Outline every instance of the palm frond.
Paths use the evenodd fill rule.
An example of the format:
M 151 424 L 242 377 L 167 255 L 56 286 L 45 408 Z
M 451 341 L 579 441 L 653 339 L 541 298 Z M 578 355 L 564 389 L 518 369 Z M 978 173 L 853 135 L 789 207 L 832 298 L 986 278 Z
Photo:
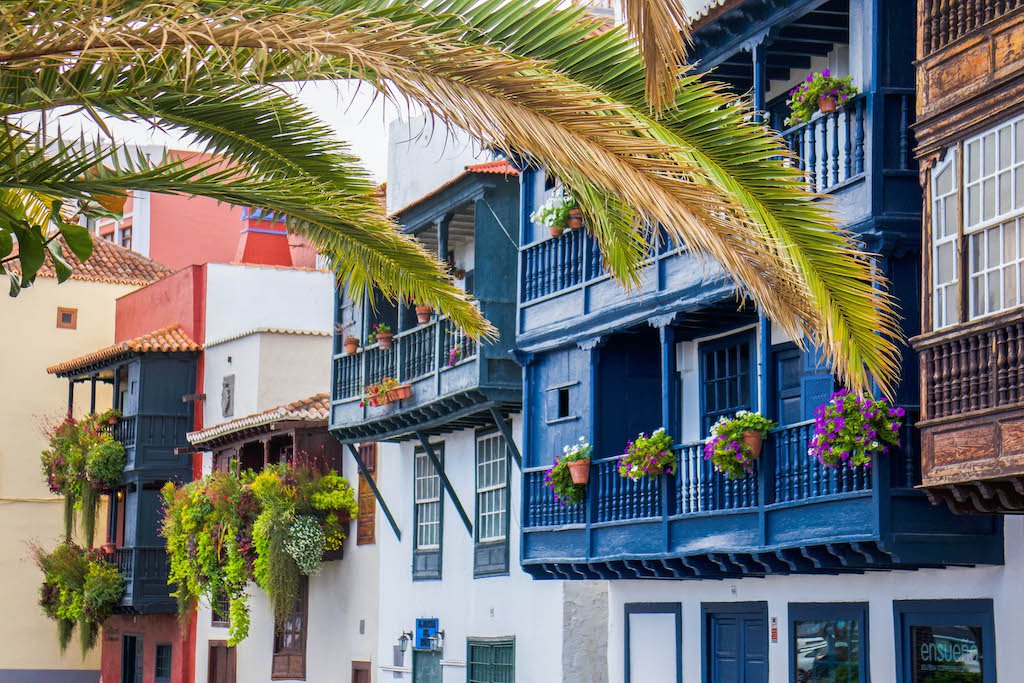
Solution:
M 660 110 L 675 103 L 676 81 L 685 67 L 689 24 L 684 7 L 679 0 L 621 0 L 624 16 L 630 33 L 639 44 L 646 67 L 646 95 L 653 109 Z

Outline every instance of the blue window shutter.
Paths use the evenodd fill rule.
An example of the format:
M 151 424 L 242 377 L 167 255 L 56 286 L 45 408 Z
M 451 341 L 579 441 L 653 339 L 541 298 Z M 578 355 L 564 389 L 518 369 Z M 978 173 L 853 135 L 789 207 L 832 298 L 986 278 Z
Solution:
M 803 372 L 801 380 L 802 411 L 804 420 L 812 419 L 814 411 L 817 407 L 827 402 L 835 389 L 835 381 L 826 362 L 817 348 L 811 347 L 806 350 L 803 355 Z

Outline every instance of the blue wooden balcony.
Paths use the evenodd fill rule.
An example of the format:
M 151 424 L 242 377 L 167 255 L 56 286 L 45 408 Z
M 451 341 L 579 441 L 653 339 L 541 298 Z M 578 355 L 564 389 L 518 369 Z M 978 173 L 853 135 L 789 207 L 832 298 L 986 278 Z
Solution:
M 109 561 L 115 564 L 125 579 L 125 593 L 118 606 L 118 612 L 133 614 L 150 614 L 173 613 L 177 611 L 176 599 L 170 594 L 173 589 L 168 586 L 169 562 L 165 548 L 161 546 L 131 546 L 116 548 Z
M 806 454 L 814 423 L 808 421 L 776 430 L 767 440 L 755 474 L 733 481 L 713 471 L 700 443 L 677 446 L 678 472 L 636 482 L 619 477 L 616 456 L 593 461 L 586 501 L 577 505 L 560 506 L 544 483 L 545 467 L 524 470 L 522 563 L 535 578 L 565 579 L 604 578 L 718 578 L 798 573 L 834 573 L 1003 563 L 1001 520 L 993 517 L 960 518 L 931 507 L 924 495 L 913 488 L 918 479 L 915 429 L 904 427 L 903 448 L 879 460 L 880 466 L 850 470 L 825 469 Z
M 518 410 L 521 402 L 521 374 L 517 365 L 509 358 L 498 356 L 495 349 L 478 343 L 464 334 L 445 317 L 395 335 L 391 349 L 384 350 L 377 344 L 370 345 L 351 355 L 334 355 L 331 430 L 343 442 L 411 438 L 416 432 L 433 433 L 493 423 L 493 409 L 505 414 Z M 411 398 L 375 407 L 364 401 L 365 386 L 379 382 L 388 376 L 411 386 Z

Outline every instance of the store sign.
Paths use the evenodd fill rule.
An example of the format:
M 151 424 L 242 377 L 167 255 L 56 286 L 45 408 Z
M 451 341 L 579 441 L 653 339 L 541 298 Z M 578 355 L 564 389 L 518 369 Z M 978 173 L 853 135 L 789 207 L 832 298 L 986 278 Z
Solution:
M 426 650 L 432 649 L 431 638 L 437 636 L 439 628 L 439 620 L 436 618 L 417 618 L 415 624 L 415 643 L 414 647 L 417 649 Z
M 983 650 L 982 631 L 981 626 L 911 626 L 913 674 L 912 683 L 944 683 L 955 679 L 959 683 L 981 683 Z

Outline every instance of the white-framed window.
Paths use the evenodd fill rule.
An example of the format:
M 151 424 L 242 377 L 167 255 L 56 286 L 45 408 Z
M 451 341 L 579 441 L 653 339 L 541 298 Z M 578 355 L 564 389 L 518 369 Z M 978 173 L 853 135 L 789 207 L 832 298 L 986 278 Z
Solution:
M 507 448 L 501 433 L 482 437 L 477 440 L 476 471 L 477 525 L 479 542 L 504 541 L 507 536 L 508 493 L 508 469 Z
M 964 194 L 963 221 L 968 257 L 969 315 L 972 319 L 1017 306 L 1021 301 L 1021 264 L 1022 258 L 1020 221 L 1024 214 L 1024 115 L 997 126 L 964 142 Z
M 950 150 L 945 159 L 934 167 L 931 176 L 932 204 L 931 221 L 932 227 L 933 328 L 938 329 L 958 322 L 958 221 L 959 185 L 956 150 Z
M 441 480 L 426 452 L 417 451 L 415 455 L 415 493 L 416 549 L 421 550 L 440 549 L 441 518 Z

